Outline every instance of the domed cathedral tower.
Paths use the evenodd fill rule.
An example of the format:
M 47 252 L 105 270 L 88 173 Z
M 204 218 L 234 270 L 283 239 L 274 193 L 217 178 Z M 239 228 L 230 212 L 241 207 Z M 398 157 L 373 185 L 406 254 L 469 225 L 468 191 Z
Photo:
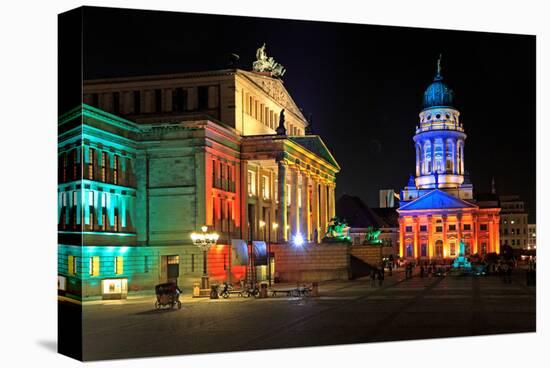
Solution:
M 491 253 L 500 253 L 499 226 L 499 209 L 489 204 L 474 201 L 473 187 L 465 170 L 464 151 L 466 136 L 460 118 L 460 112 L 454 107 L 454 93 L 444 82 L 441 70 L 441 55 L 437 64 L 437 72 L 433 81 L 424 92 L 423 108 L 419 115 L 420 120 L 413 137 L 416 159 L 416 176 L 411 175 L 405 188 L 401 191 L 399 212 L 399 240 L 400 258 L 422 262 L 443 262 L 459 256 L 471 256 L 475 254 L 482 258 Z
M 461 199 L 473 200 L 473 188 L 468 179 L 465 180 L 464 149 L 466 137 L 463 126 L 460 121 L 460 111 L 454 107 L 454 94 L 444 81 L 441 70 L 441 55 L 437 64 L 437 72 L 433 81 L 424 92 L 423 109 L 419 115 L 419 121 L 413 138 L 415 146 L 416 160 L 416 172 L 414 184 L 411 180 L 402 193 L 402 201 L 408 201 L 413 200 L 433 189 L 441 189 Z

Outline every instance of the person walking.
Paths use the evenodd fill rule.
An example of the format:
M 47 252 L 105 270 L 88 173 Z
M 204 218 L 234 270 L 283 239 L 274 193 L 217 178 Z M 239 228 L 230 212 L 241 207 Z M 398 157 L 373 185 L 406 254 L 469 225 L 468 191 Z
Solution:
M 379 270 L 378 275 L 379 286 L 381 287 L 383 283 L 384 277 L 384 270 L 382 269 L 383 270 Z
M 421 265 L 420 268 L 420 277 L 423 278 L 424 276 L 425 268 L 424 270 L 424 265 Z
M 375 287 L 376 285 L 376 269 L 371 269 L 370 273 L 371 283 L 371 287 Z

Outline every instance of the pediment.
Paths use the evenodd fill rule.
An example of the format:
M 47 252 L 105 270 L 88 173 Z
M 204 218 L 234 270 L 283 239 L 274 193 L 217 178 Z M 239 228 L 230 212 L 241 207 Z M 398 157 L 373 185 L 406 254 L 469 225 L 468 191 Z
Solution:
M 466 208 L 477 209 L 478 206 L 458 198 L 450 194 L 438 189 L 435 189 L 422 196 L 404 205 L 398 209 L 398 211 L 413 210 L 443 209 L 455 209 Z
M 239 70 L 239 74 L 243 75 L 261 89 L 278 103 L 283 106 L 286 110 L 290 111 L 304 121 L 306 121 L 306 119 L 284 86 L 283 82 L 279 79 L 261 75 L 256 73 Z

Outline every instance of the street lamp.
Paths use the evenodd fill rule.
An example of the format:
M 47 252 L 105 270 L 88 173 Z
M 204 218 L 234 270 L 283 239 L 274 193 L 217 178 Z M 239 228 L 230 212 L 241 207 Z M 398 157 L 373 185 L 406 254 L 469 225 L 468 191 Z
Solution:
M 209 289 L 209 279 L 207 273 L 207 253 L 211 246 L 215 245 L 220 236 L 216 232 L 208 233 L 208 228 L 206 225 L 201 227 L 202 233 L 196 233 L 194 231 L 191 235 L 191 238 L 194 244 L 199 247 L 199 249 L 203 251 L 203 274 L 201 278 L 201 289 Z

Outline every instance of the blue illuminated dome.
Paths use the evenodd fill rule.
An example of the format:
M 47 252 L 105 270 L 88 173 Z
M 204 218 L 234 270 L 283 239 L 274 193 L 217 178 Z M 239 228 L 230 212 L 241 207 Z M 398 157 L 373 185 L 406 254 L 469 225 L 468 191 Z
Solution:
M 429 85 L 424 94 L 423 103 L 423 108 L 426 109 L 434 107 L 453 107 L 454 92 L 443 82 L 443 78 L 439 72 L 434 79 L 434 81 Z

